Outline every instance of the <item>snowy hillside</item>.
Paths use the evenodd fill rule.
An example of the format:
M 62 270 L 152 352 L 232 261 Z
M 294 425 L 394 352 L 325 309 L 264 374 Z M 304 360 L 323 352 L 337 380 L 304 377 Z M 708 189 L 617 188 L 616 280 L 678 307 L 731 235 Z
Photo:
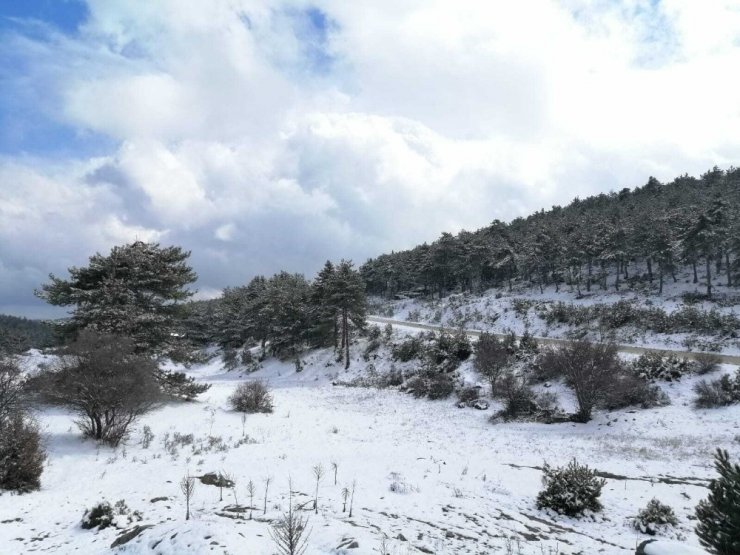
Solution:
M 359 355 L 364 344 L 357 346 L 349 372 L 334 363 L 331 351 L 315 351 L 304 360 L 304 370 L 297 374 L 293 364 L 269 359 L 260 371 L 248 376 L 224 372 L 218 360 L 193 368 L 190 373 L 213 387 L 196 402 L 171 404 L 145 416 L 126 444 L 114 449 L 81 439 L 70 414 L 53 408 L 38 413 L 49 456 L 40 491 L 20 496 L 0 495 L 0 543 L 3 553 L 111 553 L 111 544 L 126 530 L 146 526 L 140 534 L 112 552 L 132 554 L 275 553 L 269 526 L 287 507 L 289 477 L 294 482 L 294 502 L 309 520 L 308 554 L 359 553 L 490 553 L 555 554 L 598 553 L 629 554 L 649 536 L 636 532 L 630 520 L 654 497 L 674 508 L 680 524 L 667 538 L 695 548 L 693 512 L 713 474 L 711 455 L 718 446 L 729 450 L 733 457 L 740 456 L 740 406 L 706 410 L 691 408 L 693 377 L 663 387 L 673 404 L 662 408 L 597 413 L 589 424 L 489 423 L 490 411 L 457 408 L 454 398 L 438 401 L 420 400 L 398 390 L 331 385 L 391 369 L 386 348 L 381 349 L 371 368 Z M 536 509 L 535 498 L 541 487 L 541 466 L 566 464 L 574 457 L 608 477 L 602 494 L 603 512 L 579 520 Z M 229 408 L 226 400 L 241 381 L 264 378 L 274 390 L 275 413 L 242 416 Z M 118 515 L 115 526 L 96 532 L 79 527 L 84 511 L 102 501 L 125 500 L 130 516 Z M 237 484 L 232 492 L 196 482 L 192 520 L 185 521 L 185 504 L 178 484 L 184 475 L 200 476 L 212 472 L 229 474 Z M 357 481 L 352 514 L 343 510 L 342 489 Z M 321 464 L 326 471 L 318 489 L 318 512 L 313 511 L 314 467 Z M 249 479 L 257 486 L 252 510 L 247 509 Z M 470 381 L 476 378 L 468 360 L 458 371 Z M 566 391 L 554 384 L 565 404 L 570 402 Z M 331 463 L 337 463 L 336 485 Z M 265 478 L 271 479 L 265 500 Z M 735 370 L 726 365 L 716 372 Z
M 589 293 L 562 286 L 556 291 L 554 285 L 543 289 L 522 284 L 510 291 L 506 288 L 491 289 L 480 295 L 455 292 L 441 299 L 426 297 L 388 300 L 376 298 L 371 310 L 375 314 L 400 320 L 496 332 L 522 334 L 527 329 L 533 336 L 559 338 L 585 338 L 597 341 L 611 340 L 621 343 L 683 351 L 712 351 L 735 355 L 740 354 L 740 294 L 736 288 L 721 288 L 714 302 L 702 299 L 701 283 L 693 284 L 688 270 L 679 276 L 676 283 L 666 283 L 663 295 L 650 294 L 645 287 L 623 287 L 621 291 L 602 290 L 595 285 Z

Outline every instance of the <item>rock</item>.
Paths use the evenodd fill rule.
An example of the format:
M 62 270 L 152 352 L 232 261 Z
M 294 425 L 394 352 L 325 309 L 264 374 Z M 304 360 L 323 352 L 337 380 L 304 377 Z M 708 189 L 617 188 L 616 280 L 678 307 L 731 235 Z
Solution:
M 148 528 L 152 527 L 152 525 L 137 525 L 132 529 L 123 533 L 112 543 L 110 547 L 113 548 L 123 545 L 129 542 L 139 535 Z
M 168 497 L 164 496 L 160 497 L 156 497 L 151 499 L 150 501 L 151 503 L 155 503 L 160 501 L 164 501 L 168 500 Z
M 461 409 L 466 408 L 467 406 L 467 404 L 465 402 L 461 401 L 457 403 L 457 407 Z
M 406 537 L 401 533 L 399 533 L 396 539 L 397 539 L 404 542 L 408 541 Z
M 359 543 L 355 539 L 351 538 L 342 538 L 339 545 L 338 544 L 337 550 L 342 549 L 354 549 L 359 548 Z
M 229 479 L 222 475 L 218 473 L 211 472 L 197 478 L 205 485 L 209 485 L 226 488 L 231 488 L 235 485 L 234 481 Z
M 489 407 L 489 403 L 486 401 L 480 399 L 476 401 L 472 405 L 475 409 L 480 410 L 487 410 Z

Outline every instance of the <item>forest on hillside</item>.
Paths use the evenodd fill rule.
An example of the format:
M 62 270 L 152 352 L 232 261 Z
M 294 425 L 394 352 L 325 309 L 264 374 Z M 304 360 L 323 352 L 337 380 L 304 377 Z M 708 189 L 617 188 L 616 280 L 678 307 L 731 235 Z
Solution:
M 6 352 L 11 353 L 20 353 L 25 351 L 30 348 L 42 348 L 52 346 L 55 342 L 55 338 L 52 327 L 48 323 L 38 320 L 32 320 L 20 317 L 0 314 L 0 353 Z
M 444 295 L 455 290 L 477 293 L 491 287 L 512 287 L 515 282 L 541 288 L 566 285 L 579 290 L 621 288 L 627 280 L 648 282 L 655 293 L 662 294 L 665 280 L 676 280 L 677 269 L 691 267 L 694 283 L 701 283 L 710 299 L 717 285 L 738 286 L 740 274 L 740 168 L 731 168 L 725 171 L 715 167 L 698 178 L 685 175 L 664 184 L 651 176 L 644 186 L 574 200 L 566 207 L 556 206 L 507 223 L 495 220 L 488 226 L 473 232 L 463 230 L 456 235 L 444 233 L 435 242 L 369 259 L 360 269 L 369 294 L 392 296 Z

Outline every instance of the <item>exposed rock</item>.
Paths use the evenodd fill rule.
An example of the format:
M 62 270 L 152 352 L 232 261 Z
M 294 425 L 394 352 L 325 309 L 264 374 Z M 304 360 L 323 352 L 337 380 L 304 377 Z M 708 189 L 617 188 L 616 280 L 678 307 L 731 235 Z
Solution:
M 474 402 L 472 406 L 476 409 L 479 410 L 486 410 L 489 408 L 489 404 L 487 401 L 479 399 Z
M 152 527 L 152 525 L 138 525 L 131 529 L 127 531 L 122 534 L 111 544 L 111 549 L 125 544 L 129 542 L 135 538 L 148 528 Z
M 231 480 L 219 473 L 212 472 L 203 475 L 197 478 L 205 485 L 210 485 L 218 487 L 229 488 L 234 487 L 235 483 L 233 480 Z

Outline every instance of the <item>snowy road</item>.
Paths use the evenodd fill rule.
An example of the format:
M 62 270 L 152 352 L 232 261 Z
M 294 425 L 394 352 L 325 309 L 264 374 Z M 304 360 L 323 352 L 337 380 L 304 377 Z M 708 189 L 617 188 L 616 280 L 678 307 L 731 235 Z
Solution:
M 374 323 L 385 324 L 389 323 L 395 326 L 425 330 L 435 330 L 452 329 L 448 327 L 423 323 L 412 322 L 371 315 L 367 317 L 367 320 Z M 639 355 L 650 352 L 670 352 L 691 359 L 693 359 L 697 353 L 687 351 L 641 347 L 631 345 L 617 344 L 617 348 L 619 352 Z M 720 359 L 722 364 L 732 364 L 740 367 L 740 356 L 714 353 Z M 545 345 L 558 345 L 570 342 L 566 339 L 539 337 L 535 337 L 538 343 Z M 479 337 L 482 331 L 478 330 L 466 329 L 466 333 L 472 337 Z M 500 338 L 505 337 L 505 334 L 493 334 Z

